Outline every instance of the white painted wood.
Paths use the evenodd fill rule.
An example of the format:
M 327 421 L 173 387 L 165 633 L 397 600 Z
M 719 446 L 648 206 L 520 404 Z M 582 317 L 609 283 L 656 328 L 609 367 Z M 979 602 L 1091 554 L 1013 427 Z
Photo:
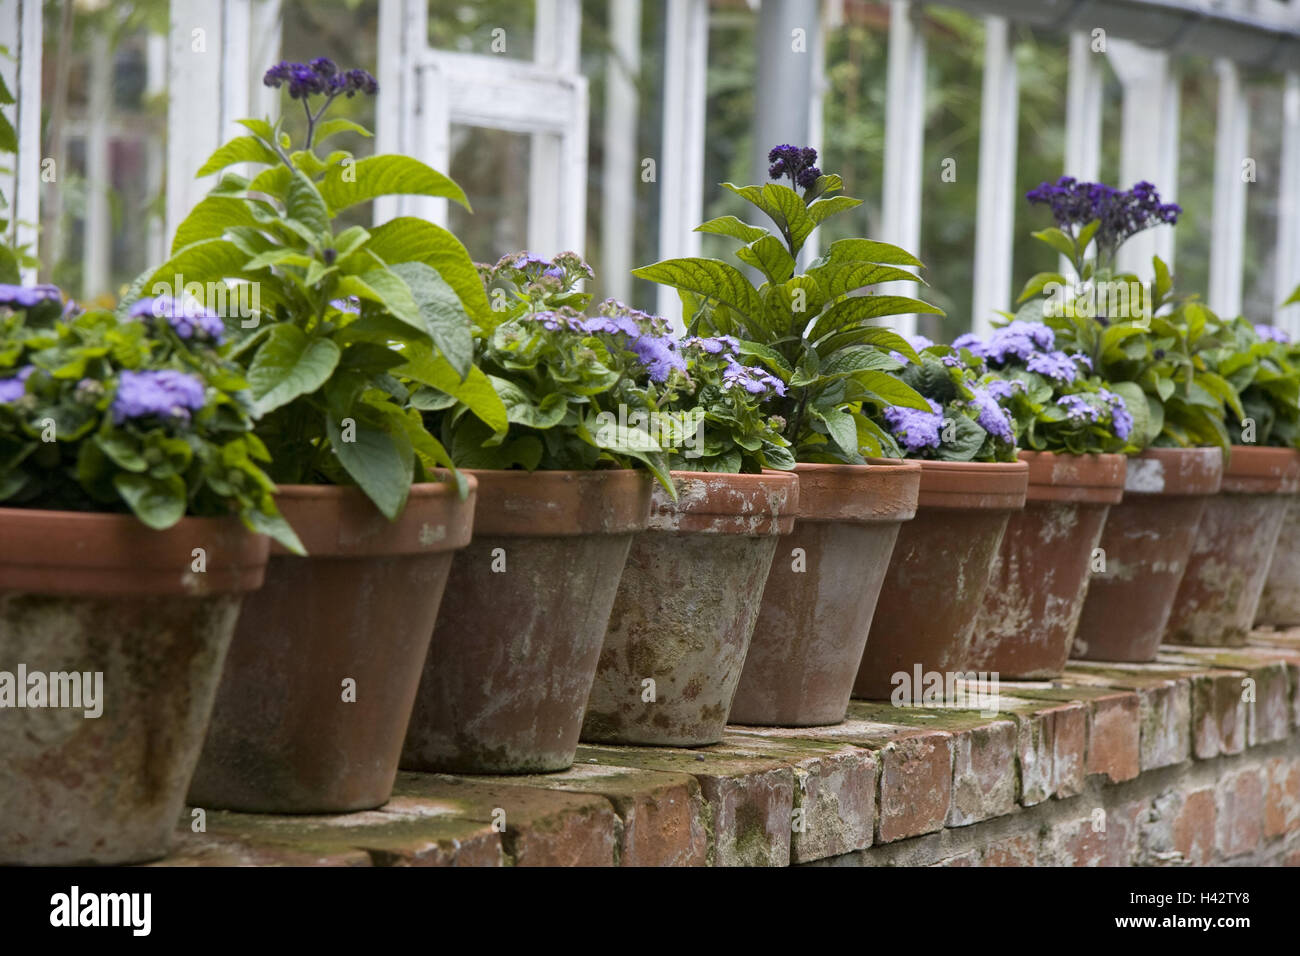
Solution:
M 663 133 L 658 165 L 658 178 L 661 196 L 659 249 L 660 259 L 698 255 L 701 247 L 699 234 L 693 231 L 703 215 L 704 144 L 708 39 L 708 0 L 668 0 L 664 58 Z M 657 292 L 658 313 L 681 327 L 682 323 L 680 300 L 675 290 L 659 285 Z
M 1090 35 L 1081 31 L 1070 33 L 1065 156 L 1064 174 L 1082 181 L 1095 181 L 1099 178 L 1102 128 L 1103 54 L 1092 52 Z
M 0 174 L 0 187 L 9 205 L 4 216 L 10 220 L 6 238 L 18 246 L 27 246 L 30 253 L 38 253 L 39 200 L 41 189 L 41 141 L 42 14 L 40 0 L 1 0 L 0 5 L 0 42 L 8 47 L 12 59 L 0 59 L 0 70 L 16 102 L 5 109 L 17 135 L 19 152 L 4 164 L 10 167 L 9 172 Z M 24 269 L 23 282 L 35 282 L 36 269 Z
M 250 12 L 251 45 L 248 60 L 248 82 L 250 91 L 249 116 L 269 119 L 273 124 L 279 116 L 282 91 L 264 85 L 262 81 L 267 69 L 282 59 L 280 52 L 282 41 L 282 0 L 253 0 Z M 351 68 L 354 64 L 339 64 L 344 69 Z
M 547 257 L 568 249 L 580 252 L 585 245 L 586 163 L 586 82 L 578 83 L 581 8 L 579 0 L 537 0 L 533 61 L 537 70 L 563 79 L 570 91 L 561 101 L 566 107 L 564 126 L 532 134 L 530 151 L 527 231 L 529 249 Z
M 146 95 L 152 98 L 165 93 L 167 80 L 167 57 L 168 39 L 166 35 L 150 33 L 145 42 L 146 78 Z M 147 195 L 156 197 L 165 186 L 165 130 L 150 135 L 146 159 Z M 157 263 L 165 261 L 168 249 L 163 215 L 152 214 L 149 219 L 145 258 L 148 263 Z
M 986 335 L 991 329 L 991 321 L 997 311 L 1012 307 L 1012 260 L 1015 193 L 1018 99 L 1018 77 L 1007 19 L 999 17 L 986 17 L 985 64 L 982 91 L 975 258 L 972 309 L 972 331 Z
M 428 23 L 428 0 L 379 0 L 377 78 L 380 92 L 375 99 L 376 123 L 375 154 L 400 153 L 410 155 L 423 155 L 414 148 L 414 141 L 421 127 L 418 118 L 419 89 L 431 80 L 421 61 L 427 47 Z M 374 200 L 373 221 L 378 224 L 408 213 L 413 196 L 385 196 Z M 434 208 L 442 212 L 432 220 L 445 224 L 446 200 L 439 200 Z M 431 163 L 441 171 L 447 172 L 448 164 L 445 160 Z M 439 129 L 428 134 L 436 138 L 445 131 Z M 437 98 L 430 89 L 430 97 Z
M 1123 86 L 1120 188 L 1127 189 L 1143 179 L 1156 185 L 1164 202 L 1176 202 L 1178 187 L 1178 133 L 1179 81 L 1177 72 L 1171 69 L 1169 55 L 1126 40 L 1111 38 L 1106 45 L 1108 58 Z M 1117 257 L 1117 267 L 1146 278 L 1153 274 L 1152 257 L 1157 255 L 1173 269 L 1174 263 L 1174 229 L 1157 225 L 1127 240 Z
M 842 0 L 821 0 L 816 38 L 809 37 L 809 55 L 812 60 L 810 71 L 810 89 L 808 107 L 808 142 L 818 147 L 823 169 L 825 166 L 824 103 L 829 84 L 826 74 L 826 38 L 830 30 L 842 25 L 843 21 Z M 821 251 L 821 230 L 815 230 L 807 239 L 801 254 L 800 268 L 806 268 L 808 264 L 819 256 Z
M 601 259 L 603 270 L 599 283 L 609 296 L 625 301 L 631 299 L 633 258 L 637 231 L 636 199 L 641 170 L 637 149 L 639 94 L 636 81 L 640 71 L 641 0 L 608 0 L 608 10 L 611 51 L 606 57 L 605 74 L 604 160 L 601 219 Z
M 1278 199 L 1278 226 L 1273 293 L 1275 305 L 1284 302 L 1300 284 L 1300 71 L 1285 74 L 1282 125 L 1283 138 Z M 1291 333 L 1293 338 L 1300 339 L 1300 304 L 1294 304 L 1277 312 L 1277 322 Z
M 1235 316 L 1241 312 L 1243 275 L 1247 184 L 1242 175 L 1242 161 L 1248 157 L 1249 105 L 1244 82 L 1234 61 L 1219 59 L 1215 64 L 1219 85 L 1215 156 L 1213 212 L 1208 299 L 1211 308 L 1225 318 Z
M 110 292 L 111 223 L 109 205 L 109 191 L 111 187 L 111 172 L 109 146 L 109 118 L 112 108 L 114 62 L 108 36 L 100 31 L 91 36 L 90 44 L 87 130 L 84 138 L 85 158 L 85 210 L 82 240 L 82 298 L 87 300 Z
M 926 43 L 919 21 L 919 9 L 907 0 L 894 0 L 891 4 L 887 76 L 885 153 L 882 202 L 882 239 L 917 254 L 920 247 L 923 147 L 925 104 Z M 916 327 L 916 315 L 890 316 L 889 325 L 905 334 L 914 334 Z M 897 282 L 882 284 L 881 293 L 915 296 L 918 288 L 914 283 Z

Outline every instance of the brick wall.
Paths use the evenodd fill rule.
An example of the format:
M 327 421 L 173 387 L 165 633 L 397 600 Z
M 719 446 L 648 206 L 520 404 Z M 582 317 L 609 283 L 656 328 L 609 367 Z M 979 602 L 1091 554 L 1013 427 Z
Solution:
M 844 725 L 806 729 L 732 728 L 723 743 L 700 750 L 582 746 L 573 769 L 559 774 L 516 777 L 471 777 L 402 773 L 392 801 L 380 810 L 335 817 L 296 818 L 209 812 L 199 833 L 187 809 L 174 853 L 163 865 L 256 864 L 397 865 L 1125 865 L 1300 864 L 1300 633 L 1257 633 L 1251 647 L 1227 650 L 1166 647 L 1152 665 L 1073 664 L 1057 682 L 1003 683 L 996 715 L 854 702 Z

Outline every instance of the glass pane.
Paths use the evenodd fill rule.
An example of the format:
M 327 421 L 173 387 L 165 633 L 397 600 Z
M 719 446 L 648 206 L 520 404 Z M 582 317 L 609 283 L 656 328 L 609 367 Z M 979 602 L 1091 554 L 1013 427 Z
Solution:
M 494 262 L 504 254 L 525 249 L 527 245 L 527 204 L 531 136 L 498 130 L 456 125 L 452 127 L 452 161 L 449 173 L 464 190 L 474 211 L 472 215 L 456 204 L 450 204 L 450 228 L 460 238 L 475 261 Z

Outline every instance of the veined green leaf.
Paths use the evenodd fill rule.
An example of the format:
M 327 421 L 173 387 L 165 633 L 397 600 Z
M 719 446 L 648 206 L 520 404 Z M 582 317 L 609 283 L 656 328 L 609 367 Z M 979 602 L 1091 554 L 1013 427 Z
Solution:
M 736 268 L 719 260 L 699 258 L 668 259 L 633 271 L 634 276 L 712 298 L 733 309 L 745 320 L 761 315 L 763 304 L 757 292 L 746 277 Z
M 346 425 L 331 415 L 326 415 L 326 427 L 331 446 L 344 469 L 383 514 L 394 521 L 403 511 L 408 496 L 414 469 L 414 450 L 401 424 L 384 418 L 363 405 L 349 417 L 353 420 Z
M 425 351 L 407 356 L 407 362 L 393 370 L 394 374 L 452 395 L 495 432 L 503 432 L 508 428 L 509 420 L 506 406 L 488 378 L 477 366 L 471 366 L 464 380 L 444 357 Z
M 451 232 L 434 224 L 412 217 L 398 217 L 372 229 L 365 250 L 391 265 L 400 262 L 421 261 L 435 269 L 445 282 L 455 290 L 470 317 L 483 328 L 489 329 L 496 324 L 481 278 L 463 245 Z
M 336 212 L 379 196 L 398 194 L 414 194 L 448 198 L 463 206 L 468 211 L 472 211 L 462 190 L 453 180 L 416 159 L 399 155 L 381 155 L 332 167 L 321 184 L 320 192 L 326 203 Z
M 430 266 L 422 262 L 405 262 L 392 265 L 389 269 L 407 283 L 433 341 L 462 378 L 466 375 L 473 360 L 473 341 L 470 320 L 455 290 Z
M 830 333 L 845 327 L 889 315 L 923 313 L 944 315 L 943 311 L 932 304 L 910 297 L 886 295 L 865 295 L 849 297 L 835 303 L 819 317 L 810 334 L 810 338 L 815 341 Z M 904 352 L 912 360 L 916 360 L 914 356 Z
M 310 394 L 325 384 L 337 365 L 341 354 L 337 345 L 328 338 L 310 337 L 295 325 L 286 323 L 274 326 L 266 340 L 257 350 L 247 376 L 257 407 L 257 415 L 264 415 L 303 394 Z
M 194 178 L 200 178 L 221 170 L 231 165 L 244 162 L 253 162 L 273 166 L 281 161 L 273 150 L 260 139 L 255 136 L 242 136 L 231 140 L 218 148 L 196 173 Z
M 769 234 L 767 230 L 748 224 L 734 216 L 729 215 L 710 220 L 696 227 L 694 231 L 712 234 L 728 236 L 739 240 L 744 243 L 749 244 Z
M 736 250 L 736 255 L 739 260 L 761 271 L 772 284 L 780 284 L 792 277 L 796 264 L 782 241 L 775 236 L 766 235 L 749 245 L 743 246 Z

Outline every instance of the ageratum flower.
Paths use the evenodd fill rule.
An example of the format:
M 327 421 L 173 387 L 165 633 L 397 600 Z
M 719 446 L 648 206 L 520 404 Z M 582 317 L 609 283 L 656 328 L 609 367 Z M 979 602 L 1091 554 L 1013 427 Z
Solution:
M 698 348 L 702 351 L 711 355 L 719 355 L 725 352 L 736 352 L 739 348 L 739 341 L 732 336 L 724 335 L 715 337 L 696 337 L 686 340 L 685 346 Z
M 996 399 L 1005 400 L 1020 392 L 1025 390 L 1022 382 L 1010 380 L 1000 379 L 989 382 L 985 387 L 986 391 Z
M 756 367 L 743 365 L 729 356 L 723 376 L 724 385 L 741 388 L 750 394 L 761 395 L 770 392 L 782 397 L 786 396 L 786 386 L 780 379 Z
M 164 319 L 181 339 L 187 340 L 194 338 L 209 340 L 219 345 L 224 339 L 225 327 L 221 318 L 192 299 L 179 302 L 166 295 L 138 300 L 130 309 L 128 315 L 132 318 L 142 318 L 148 316 Z
M 1026 362 L 1026 368 L 1030 371 L 1043 375 L 1059 383 L 1067 384 L 1075 381 L 1078 373 L 1077 367 L 1072 357 L 1063 351 L 1056 350 L 1049 352 L 1040 352 L 1030 355 Z
M 19 369 L 15 376 L 0 379 L 0 404 L 7 404 L 15 402 L 24 396 L 26 390 L 25 383 L 34 370 L 34 366 L 28 365 Z
M 126 421 L 152 417 L 167 418 L 188 423 L 191 412 L 201 409 L 205 401 L 204 383 L 194 376 L 175 370 L 147 370 L 142 372 L 123 371 L 120 376 L 116 393 L 111 408 L 114 424 L 121 424 Z
M 927 399 L 931 409 L 930 413 L 919 409 L 894 406 L 884 409 L 884 417 L 894 437 L 901 440 L 907 452 L 915 453 L 930 448 L 938 448 L 940 443 L 940 433 L 943 423 L 943 417 L 940 405 L 931 399 Z
M 1291 343 L 1291 337 L 1286 331 L 1269 324 L 1257 324 L 1253 328 L 1262 340 L 1286 344 Z
M 1068 418 L 1072 423 L 1079 424 L 1094 423 L 1100 421 L 1101 413 L 1099 409 L 1079 395 L 1070 394 L 1058 397 L 1056 404 L 1066 412 Z
M 1098 393 L 1098 397 L 1108 404 L 1111 410 L 1112 428 L 1117 437 L 1125 441 L 1132 432 L 1134 421 L 1125 401 L 1122 396 L 1103 388 Z
M 971 407 L 977 410 L 977 423 L 988 433 L 1005 442 L 1014 442 L 1014 431 L 1012 423 L 1006 412 L 999 403 L 997 397 L 986 387 L 976 387 L 972 389 L 974 396 L 970 403 Z
M 59 289 L 52 285 L 44 285 L 26 286 L 6 284 L 0 284 L 0 305 L 7 306 L 11 308 L 30 308 L 43 303 L 60 301 L 62 295 Z
M 1055 342 L 1055 334 L 1051 328 L 1042 323 L 1016 320 L 994 331 L 986 343 L 973 336 L 961 336 L 957 341 L 962 343 L 959 347 L 964 347 L 993 364 L 1000 366 L 1015 358 L 1026 362 L 1041 351 L 1053 349 Z

